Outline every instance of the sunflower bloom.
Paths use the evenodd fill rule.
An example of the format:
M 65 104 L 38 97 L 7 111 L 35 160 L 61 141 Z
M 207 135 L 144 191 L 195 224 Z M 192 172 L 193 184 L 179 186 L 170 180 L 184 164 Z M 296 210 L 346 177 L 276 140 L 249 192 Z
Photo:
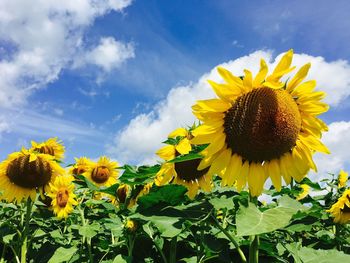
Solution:
M 85 173 L 93 163 L 89 158 L 85 157 L 82 157 L 78 158 L 74 158 L 76 162 L 73 166 L 70 167 L 69 172 L 70 175 L 81 175 Z
M 89 166 L 87 171 L 83 174 L 85 176 L 96 185 L 99 186 L 105 186 L 107 187 L 112 185 L 116 183 L 119 172 L 115 169 L 118 167 L 118 163 L 116 162 L 111 161 L 108 157 L 104 156 L 101 156 L 97 163 L 93 163 Z
M 46 194 L 52 199 L 51 203 L 54 213 L 59 219 L 63 218 L 67 218 L 69 214 L 73 211 L 73 206 L 77 205 L 76 196 L 74 193 L 74 184 L 71 182 L 75 179 L 71 176 L 58 176 L 55 180 L 50 186 L 50 191 Z
M 348 173 L 342 170 L 339 172 L 338 181 L 338 188 L 341 188 L 346 186 L 348 178 Z
M 10 154 L 7 159 L 0 164 L 0 192 L 2 191 L 1 199 L 5 199 L 9 202 L 20 202 L 29 198 L 34 201 L 38 190 L 41 192 L 48 191 L 49 184 L 53 182 L 57 176 L 64 174 L 64 169 L 55 161 L 53 156 L 36 152 L 33 152 L 23 148 L 22 151 Z
M 332 213 L 331 214 L 334 218 L 334 222 L 337 223 L 342 224 L 346 224 L 350 222 L 350 189 L 347 189 L 334 205 L 326 212 Z
M 205 156 L 199 165 L 199 169 L 206 169 L 210 166 L 209 174 L 216 174 L 222 177 L 222 185 L 235 185 L 238 191 L 248 186 L 251 196 L 258 196 L 262 193 L 264 184 L 267 178 L 271 178 L 274 187 L 279 191 L 282 184 L 282 176 L 286 184 L 290 183 L 292 177 L 299 183 L 311 168 L 316 171 L 316 166 L 312 158 L 313 153 L 317 151 L 325 153 L 329 153 L 328 149 L 320 141 L 322 131 L 328 130 L 326 124 L 316 117 L 328 110 L 328 105 L 320 101 L 325 97 L 325 92 L 314 92 L 316 81 L 310 81 L 302 82 L 306 76 L 310 67 L 310 63 L 305 65 L 286 83 L 280 82 L 282 77 L 294 69 L 291 64 L 294 51 L 290 50 L 284 54 L 271 75 L 268 75 L 268 68 L 266 63 L 262 58 L 259 72 L 254 78 L 250 70 L 244 70 L 244 78 L 237 77 L 223 67 L 218 67 L 218 71 L 225 83 L 221 84 L 209 81 L 218 98 L 198 101 L 192 108 L 194 114 L 203 124 L 192 132 L 193 138 L 190 143 L 197 144 L 208 144 L 208 147 L 201 153 Z
M 301 200 L 303 199 L 309 194 L 310 190 L 310 186 L 306 184 L 301 184 L 300 187 L 302 190 L 300 194 L 296 197 L 296 200 Z
M 197 169 L 200 163 L 201 159 L 193 159 L 174 163 L 170 162 L 166 162 L 162 164 L 161 168 L 157 174 L 155 180 L 155 184 L 159 186 L 167 184 L 171 182 L 177 184 L 185 186 L 188 190 L 187 195 L 192 199 L 194 198 L 200 188 L 206 191 L 210 191 L 211 187 L 212 177 L 207 174 L 209 168 L 204 169 L 200 170 Z M 160 149 L 157 154 L 166 161 L 173 160 L 176 156 L 189 153 L 192 149 L 192 146 L 189 141 L 192 137 L 191 133 L 188 131 L 182 133 L 183 138 L 175 145 L 168 145 Z M 168 136 L 170 136 L 180 129 L 177 129 Z M 187 145 L 184 148 L 183 145 Z
M 45 154 L 48 154 L 55 157 L 56 160 L 62 160 L 64 157 L 64 153 L 65 149 L 61 141 L 60 141 L 56 138 L 50 138 L 46 141 L 41 143 L 38 143 L 34 141 L 31 142 L 32 146 L 30 150 Z

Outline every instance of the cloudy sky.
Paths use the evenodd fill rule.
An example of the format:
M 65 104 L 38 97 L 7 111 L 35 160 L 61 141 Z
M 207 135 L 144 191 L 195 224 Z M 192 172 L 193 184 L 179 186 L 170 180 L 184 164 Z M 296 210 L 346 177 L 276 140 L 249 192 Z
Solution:
M 330 156 L 316 155 L 320 173 L 337 172 L 342 168 L 350 169 L 350 66 L 350 34 L 349 1 L 279 1 L 181 0 L 175 1 L 133 0 L 1 0 L 0 6 L 0 156 L 3 160 L 10 153 L 28 145 L 31 140 L 41 141 L 57 135 L 63 141 L 67 150 L 66 163 L 72 162 L 73 158 L 85 155 L 94 158 L 106 154 L 122 163 L 140 164 L 155 161 L 154 153 L 169 132 L 179 126 L 191 125 L 194 121 L 190 107 L 197 99 L 210 98 L 213 94 L 207 83 L 207 79 L 220 80 L 214 68 L 221 64 L 240 76 L 245 68 L 256 71 L 261 57 L 265 58 L 272 67 L 281 53 L 293 48 L 295 53 L 294 64 L 300 66 L 310 61 L 312 65 L 309 78 L 317 80 L 319 89 L 327 92 L 326 102 L 331 106 L 330 111 L 322 116 L 329 126 L 329 131 L 322 139 L 332 152 Z

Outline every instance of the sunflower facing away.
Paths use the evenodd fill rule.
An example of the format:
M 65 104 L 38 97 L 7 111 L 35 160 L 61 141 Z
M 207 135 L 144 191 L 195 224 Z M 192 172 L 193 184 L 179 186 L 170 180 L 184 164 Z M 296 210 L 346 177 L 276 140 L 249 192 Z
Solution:
M 38 143 L 34 141 L 31 142 L 32 146 L 30 150 L 45 154 L 48 154 L 54 156 L 56 160 L 62 160 L 64 157 L 64 152 L 65 150 L 63 144 L 62 146 L 62 142 L 57 140 L 57 138 L 50 138 L 46 141 L 41 143 Z
M 202 153 L 204 157 L 199 165 L 199 169 L 205 169 L 211 165 L 210 173 L 215 173 L 222 177 L 222 185 L 235 185 L 239 191 L 248 185 L 251 196 L 259 196 L 262 192 L 265 181 L 270 177 L 275 188 L 279 191 L 282 185 L 281 174 L 288 185 L 293 177 L 298 183 L 310 169 L 317 170 L 311 155 L 316 151 L 329 153 L 328 149 L 320 142 L 321 132 L 327 130 L 326 124 L 316 117 L 328 110 L 328 105 L 320 101 L 325 96 L 325 92 L 315 92 L 316 81 L 310 81 L 302 82 L 306 76 L 310 67 L 310 63 L 304 65 L 286 84 L 279 79 L 294 69 L 291 64 L 294 51 L 290 50 L 284 54 L 271 75 L 268 75 L 268 68 L 265 61 L 261 60 L 260 70 L 254 79 L 250 70 L 245 70 L 242 78 L 234 76 L 231 72 L 219 66 L 217 70 L 226 83 L 221 84 L 209 81 L 218 98 L 198 101 L 192 108 L 195 116 L 204 123 L 192 132 L 193 138 L 190 143 L 199 144 L 210 144 Z
M 76 162 L 73 166 L 70 167 L 69 172 L 70 175 L 81 175 L 85 173 L 93 163 L 89 158 L 85 157 L 82 157 L 78 158 L 74 158 Z
M 187 195 L 192 199 L 194 198 L 200 188 L 206 191 L 210 191 L 211 187 L 212 177 L 207 174 L 209 168 L 201 170 L 197 169 L 201 159 L 193 159 L 174 163 L 170 162 L 166 162 L 162 164 L 161 168 L 157 174 L 155 180 L 155 184 L 159 186 L 172 182 L 173 183 L 185 186 L 188 190 Z M 174 145 L 168 145 L 160 149 L 157 153 L 160 157 L 166 161 L 172 160 L 177 156 L 187 154 L 191 151 L 192 147 L 189 141 L 192 137 L 191 133 L 185 129 L 181 128 L 171 133 L 169 136 L 180 137 L 180 141 Z
M 115 169 L 118 167 L 118 163 L 116 162 L 111 161 L 108 157 L 104 156 L 101 156 L 97 163 L 93 163 L 89 165 L 88 169 L 83 175 L 85 176 L 96 185 L 99 186 L 105 186 L 107 187 L 112 185 L 116 183 L 119 172 Z
M 347 189 L 334 205 L 332 205 L 332 206 L 327 212 L 331 213 L 334 218 L 334 223 L 345 224 L 350 223 L 350 189 Z
M 47 192 L 48 190 L 49 183 L 52 183 L 57 176 L 64 174 L 64 169 L 55 161 L 53 156 L 45 154 L 29 151 L 23 148 L 21 152 L 16 152 L 9 155 L 7 159 L 0 164 L 0 192 L 2 191 L 1 199 L 5 199 L 9 202 L 16 201 L 20 201 L 23 199 L 31 198 L 31 200 L 35 200 L 37 190 Z
M 309 193 L 311 188 L 309 185 L 305 184 L 301 184 L 300 187 L 302 190 L 298 196 L 297 195 L 296 200 L 301 200 L 305 198 Z
M 347 182 L 348 178 L 348 173 L 342 170 L 339 172 L 338 181 L 338 186 L 339 188 L 346 187 Z
M 58 176 L 52 184 L 50 184 L 50 191 L 46 194 L 52 199 L 51 203 L 53 210 L 54 214 L 59 218 L 67 218 L 69 214 L 73 211 L 73 206 L 78 204 L 76 200 L 76 196 L 74 193 L 74 184 L 71 182 L 75 179 L 71 176 Z

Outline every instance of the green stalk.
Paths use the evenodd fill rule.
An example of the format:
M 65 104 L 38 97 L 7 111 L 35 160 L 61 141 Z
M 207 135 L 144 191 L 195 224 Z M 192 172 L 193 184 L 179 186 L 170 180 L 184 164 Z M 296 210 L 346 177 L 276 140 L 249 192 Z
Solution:
M 25 224 L 22 238 L 21 255 L 21 263 L 26 263 L 27 247 L 27 243 L 28 237 L 27 239 L 29 227 L 29 223 L 31 216 L 32 204 L 33 204 L 30 198 L 28 198 L 27 201 L 26 205 Z
M 87 238 L 86 241 L 87 246 L 88 250 L 89 260 L 90 263 L 93 263 L 93 259 L 91 247 L 91 238 Z M 81 206 L 77 206 L 78 209 L 80 213 L 82 224 L 83 227 L 87 225 L 87 223 L 85 219 L 84 212 L 80 207 Z M 85 241 L 85 236 L 82 236 L 82 245 L 84 245 Z
M 153 242 L 155 245 L 155 246 L 160 254 L 164 263 L 168 263 L 167 259 L 166 259 L 165 255 L 157 242 L 155 242 L 155 241 L 152 237 Z
M 249 250 L 249 263 L 258 263 L 259 259 L 259 237 L 260 236 L 256 235 L 251 237 L 253 237 L 253 239 L 250 245 Z
M 176 254 L 177 244 L 177 240 L 176 236 L 171 239 L 170 248 L 170 250 L 169 263 L 176 263 Z
M 239 245 L 229 232 L 221 226 L 221 225 L 215 217 L 216 216 L 211 215 L 212 219 L 213 219 L 217 226 L 226 236 L 233 244 L 237 250 L 241 258 L 241 261 L 244 263 L 248 262 L 247 261 L 247 260 L 242 250 L 241 250 Z

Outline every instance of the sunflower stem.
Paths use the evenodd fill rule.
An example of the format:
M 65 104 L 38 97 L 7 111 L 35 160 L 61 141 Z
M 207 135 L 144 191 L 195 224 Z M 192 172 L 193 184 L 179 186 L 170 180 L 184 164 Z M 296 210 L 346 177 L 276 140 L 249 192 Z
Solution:
M 176 236 L 171 239 L 170 248 L 170 250 L 169 263 L 176 263 L 176 254 L 177 244 L 177 240 Z
M 228 231 L 222 227 L 218 220 L 211 214 L 211 216 L 217 226 L 226 236 L 233 244 L 237 250 L 241 258 L 241 261 L 244 263 L 248 262 L 244 254 L 239 245 L 236 241 Z
M 21 255 L 21 263 L 25 263 L 26 262 L 27 250 L 27 243 L 28 237 L 27 239 L 28 234 L 30 217 L 31 217 L 32 204 L 33 204 L 30 198 L 28 198 L 26 203 L 26 207 L 25 222 L 23 234 L 22 238 Z
M 249 263 L 258 263 L 259 259 L 259 236 L 257 235 L 251 237 L 253 238 L 253 239 L 250 245 L 249 250 Z
M 336 247 L 338 251 L 342 251 L 342 245 L 338 238 L 340 235 L 341 225 L 337 224 L 335 224 L 335 233 Z

